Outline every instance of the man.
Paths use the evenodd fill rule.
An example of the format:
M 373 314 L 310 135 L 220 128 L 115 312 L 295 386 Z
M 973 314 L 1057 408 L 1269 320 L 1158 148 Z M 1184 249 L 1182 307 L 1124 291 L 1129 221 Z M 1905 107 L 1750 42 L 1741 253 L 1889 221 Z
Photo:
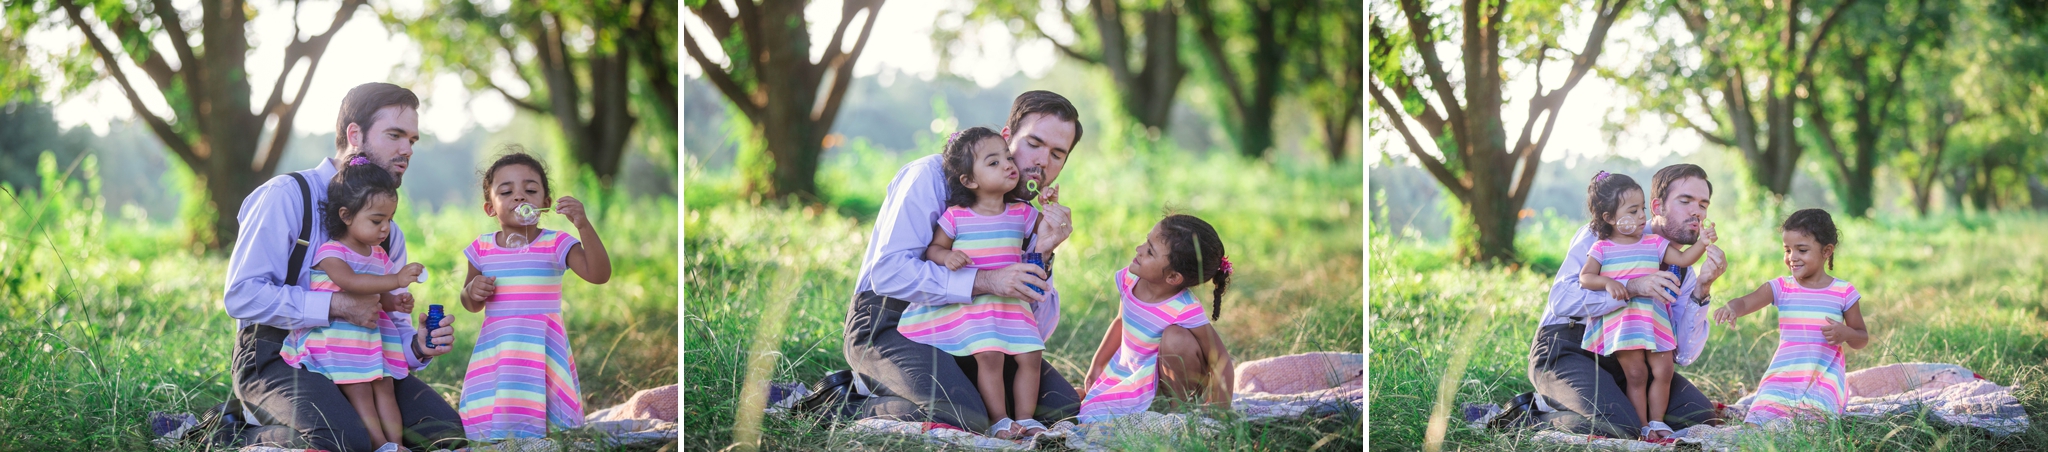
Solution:
M 1593 354 L 1580 347 L 1587 321 L 1625 306 L 1605 291 L 1583 289 L 1579 278 L 1590 246 L 1598 240 L 1586 226 L 1577 233 L 1551 287 L 1549 301 L 1532 344 L 1528 375 L 1538 394 L 1547 398 L 1557 411 L 1537 415 L 1538 425 L 1571 432 L 1621 438 L 1642 438 L 1642 421 L 1624 392 L 1627 378 L 1615 358 Z M 1705 339 L 1705 306 L 1710 302 L 1711 284 L 1725 271 L 1726 261 L 1722 251 L 1714 246 L 1696 266 L 1676 274 L 1662 271 L 1632 280 L 1625 286 L 1631 297 L 1649 297 L 1673 305 L 1672 323 L 1680 343 L 1678 363 L 1689 364 Z M 1698 240 L 1713 189 L 1703 169 L 1693 164 L 1676 164 L 1657 171 L 1648 187 L 1653 231 L 1676 243 L 1691 245 Z M 1683 376 L 1673 373 L 1665 422 L 1675 429 L 1717 421 L 1713 403 Z
M 376 326 L 379 295 L 309 291 L 311 258 L 293 265 L 294 245 L 302 228 L 312 231 L 307 246 L 315 247 L 328 240 L 316 217 L 328 184 L 344 159 L 359 154 L 392 173 L 401 183 L 418 137 L 418 98 L 408 89 L 385 83 L 371 83 L 352 88 L 344 98 L 337 122 L 337 154 L 313 169 L 303 171 L 305 191 L 291 175 L 277 176 L 250 193 L 238 214 L 240 226 L 229 264 L 224 302 L 227 313 L 239 321 L 232 367 L 234 406 L 252 426 L 242 432 L 245 443 L 337 451 L 371 451 L 381 445 L 371 443 L 368 428 L 336 385 L 327 376 L 286 365 L 279 355 L 282 340 L 294 329 L 327 326 L 337 321 Z M 395 381 L 394 390 L 406 432 L 405 446 L 424 446 L 445 438 L 463 438 L 459 415 L 441 396 L 415 377 Z M 416 371 L 451 349 L 453 327 L 443 326 L 422 337 L 410 325 L 400 321 L 409 367 Z M 389 253 L 396 262 L 408 262 L 402 229 L 392 222 Z M 413 303 L 409 293 L 399 295 L 403 305 Z M 313 215 L 309 216 L 304 196 L 310 196 Z

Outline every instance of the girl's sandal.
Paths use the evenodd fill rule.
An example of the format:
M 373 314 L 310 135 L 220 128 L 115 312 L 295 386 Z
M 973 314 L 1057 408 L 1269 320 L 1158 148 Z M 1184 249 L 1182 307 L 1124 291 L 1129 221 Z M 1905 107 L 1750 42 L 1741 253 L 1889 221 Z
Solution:
M 1024 429 L 1019 438 L 1030 438 L 1046 432 L 1049 429 L 1037 420 L 1028 418 L 1022 420 L 1016 421 L 1017 425 Z
M 1642 437 L 1646 439 L 1650 438 L 1650 433 L 1663 433 L 1659 439 L 1669 439 L 1675 432 L 1666 424 L 1660 421 L 1652 421 L 1643 427 Z
M 1017 434 L 1011 430 L 1017 423 L 1009 418 L 1003 418 L 992 426 L 987 436 L 1008 440 L 1015 438 Z

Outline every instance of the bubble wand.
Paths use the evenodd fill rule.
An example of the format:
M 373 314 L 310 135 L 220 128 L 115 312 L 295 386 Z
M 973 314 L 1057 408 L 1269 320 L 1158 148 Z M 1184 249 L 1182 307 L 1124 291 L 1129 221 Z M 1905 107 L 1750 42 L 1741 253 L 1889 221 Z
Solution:
M 1030 264 L 1037 265 L 1047 272 L 1047 278 L 1050 279 L 1051 273 L 1044 259 L 1043 253 L 1033 251 L 1024 253 L 1024 261 Z M 1035 201 L 1039 203 L 1033 204 L 1034 208 L 1039 207 L 1043 202 L 1040 197 L 1041 193 L 1036 179 L 1025 179 L 1025 189 L 1031 193 L 1031 199 L 1026 202 L 1028 203 Z M 1043 294 L 1046 292 L 1041 288 L 1035 285 L 1025 284 L 1037 293 Z M 1034 240 L 1036 228 L 1034 226 L 1032 233 Z

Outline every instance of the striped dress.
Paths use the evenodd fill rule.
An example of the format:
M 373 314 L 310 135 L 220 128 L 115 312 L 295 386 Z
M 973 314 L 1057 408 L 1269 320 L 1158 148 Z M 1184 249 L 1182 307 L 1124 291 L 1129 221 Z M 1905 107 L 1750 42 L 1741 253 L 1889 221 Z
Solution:
M 463 251 L 469 262 L 487 276 L 496 278 L 496 293 L 485 302 L 484 319 L 465 377 L 459 409 L 466 435 L 471 440 L 545 437 L 550 423 L 559 428 L 581 427 L 584 417 L 576 368 L 563 326 L 561 287 L 569 252 L 579 241 L 569 234 L 543 229 L 537 238 L 523 248 L 511 249 L 497 247 L 496 233 L 484 234 Z
M 1843 322 L 1845 311 L 1860 301 L 1860 292 L 1850 283 L 1837 279 L 1824 289 L 1809 289 L 1802 286 L 1790 275 L 1769 282 L 1779 319 L 1780 344 L 1760 384 L 1744 422 L 1762 425 L 1775 420 L 1796 417 L 1814 418 L 1842 414 L 1848 397 L 1845 376 L 1845 355 L 1839 346 L 1827 343 L 1821 329 L 1831 321 Z
M 401 380 L 409 375 L 409 369 L 404 353 L 404 345 L 399 334 L 399 324 L 406 321 L 407 315 L 378 312 L 378 328 L 369 328 L 345 322 L 336 321 L 325 327 L 303 328 L 292 331 L 282 343 L 280 354 L 286 364 L 328 376 L 336 384 L 364 383 L 387 377 Z M 370 255 L 357 254 L 339 241 L 327 241 L 314 252 L 313 260 L 316 264 L 330 258 L 342 260 L 358 275 L 383 275 L 396 266 L 382 247 L 372 245 Z M 310 290 L 323 292 L 341 292 L 339 287 L 323 270 L 311 270 Z
M 1641 349 L 1656 352 L 1673 351 L 1676 347 L 1671 320 L 1671 306 L 1648 297 L 1637 297 L 1630 300 L 1621 308 L 1591 320 L 1582 339 L 1582 348 L 1598 355 L 1609 355 L 1616 351 Z M 1635 244 L 1624 245 L 1608 240 L 1602 240 L 1594 244 L 1589 251 L 1589 260 L 1597 260 L 1602 268 L 1600 274 L 1624 283 L 1635 278 L 1654 273 L 1659 269 L 1669 241 L 1657 234 L 1646 234 Z
M 965 303 L 914 307 L 903 312 L 898 331 L 912 341 L 933 346 L 955 356 L 969 356 L 976 353 L 993 351 L 1013 355 L 1045 349 L 1035 315 L 1023 300 L 982 294 Z M 967 207 L 951 206 L 938 219 L 939 228 L 949 237 L 954 238 L 953 249 L 967 254 L 973 262 L 966 267 L 984 270 L 993 270 L 1022 262 L 1023 243 L 1036 218 L 1036 210 L 1029 203 L 1011 203 L 1001 215 L 982 216 Z
M 1103 422 L 1118 417 L 1147 411 L 1157 392 L 1157 361 L 1161 337 L 1168 326 L 1176 325 L 1190 329 L 1209 324 L 1208 317 L 1199 300 L 1186 290 L 1164 301 L 1153 303 L 1138 299 L 1132 292 L 1138 280 L 1127 268 L 1115 272 L 1115 281 L 1121 298 L 1122 334 L 1121 344 L 1099 378 L 1090 383 L 1079 412 L 1081 423 Z

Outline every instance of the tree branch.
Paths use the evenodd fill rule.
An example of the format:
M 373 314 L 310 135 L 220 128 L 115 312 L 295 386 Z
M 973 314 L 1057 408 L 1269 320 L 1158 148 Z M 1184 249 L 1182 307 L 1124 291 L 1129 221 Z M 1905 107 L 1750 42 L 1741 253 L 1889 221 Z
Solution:
M 195 70 L 200 64 L 198 59 L 190 43 L 189 37 L 175 8 L 169 0 L 154 0 L 153 9 L 163 23 L 174 50 L 181 62 L 181 73 L 189 91 L 196 97 L 206 96 L 204 85 L 199 81 L 199 71 Z
M 1188 9 L 1193 17 L 1200 43 L 1210 58 L 1224 86 L 1224 90 L 1228 95 L 1240 115 L 1249 108 L 1239 82 L 1229 60 L 1224 53 L 1222 40 L 1215 28 L 1216 19 L 1207 0 L 1187 0 Z
M 1450 192 L 1462 202 L 1467 201 L 1471 195 L 1471 189 L 1458 177 L 1449 171 L 1442 162 L 1424 152 L 1421 144 L 1408 129 L 1398 108 L 1384 96 L 1378 77 L 1373 77 L 1369 89 L 1376 105 L 1384 112 L 1386 122 L 1402 136 L 1411 154 Z
M 64 9 L 70 22 L 85 35 L 89 44 L 100 56 L 109 76 L 115 79 L 129 102 L 136 115 L 147 123 L 160 140 L 186 163 L 189 168 L 197 169 L 206 167 L 204 164 L 210 153 L 197 149 L 174 129 L 167 121 L 148 110 L 129 79 L 119 65 L 118 60 L 110 49 L 83 19 L 80 7 L 71 0 L 58 0 L 59 5 Z
M 1088 55 L 1077 50 L 1050 37 L 1037 22 L 1036 19 L 1022 20 L 1030 30 L 1053 45 L 1055 49 L 1072 58 L 1088 63 L 1100 65 L 1102 61 L 1099 56 Z M 1063 16 L 1068 18 L 1070 27 L 1078 29 L 1078 27 L 1072 27 L 1072 15 L 1064 10 L 1064 6 L 1061 6 L 1061 12 Z
M 1424 64 L 1424 71 L 1431 81 L 1432 87 L 1444 105 L 1454 134 L 1462 141 L 1472 136 L 1466 129 L 1464 112 L 1454 93 L 1434 47 L 1434 42 L 1428 38 L 1433 34 L 1419 0 L 1402 0 L 1401 2 L 1415 47 Z
M 1402 99 L 1415 98 L 1422 107 L 1422 112 L 1414 117 L 1432 137 L 1439 137 L 1444 135 L 1445 120 L 1422 94 L 1422 90 L 1415 82 L 1414 77 L 1403 73 L 1401 83 L 1392 86 L 1396 95 Z M 1376 54 L 1375 59 L 1390 57 L 1392 47 L 1388 40 L 1388 31 L 1376 22 L 1371 25 L 1371 37 Z
M 285 84 L 299 59 L 303 58 L 309 60 L 309 69 L 301 80 L 301 87 L 298 96 L 288 105 L 297 106 L 302 99 L 308 85 L 315 74 L 311 69 L 323 55 L 331 40 L 352 16 L 356 9 L 366 3 L 366 0 L 345 0 L 337 11 L 327 31 L 303 41 L 295 40 L 285 48 L 283 65 L 273 85 L 270 97 L 266 101 L 262 111 L 269 113 L 284 105 L 283 92 Z
M 1826 17 L 1818 27 L 1810 40 L 1794 82 L 1794 86 L 1811 82 L 1811 68 L 1822 41 L 1831 30 L 1846 9 L 1855 4 L 1857 0 L 1842 0 Z M 1797 11 L 1792 11 L 1787 14 L 1796 17 Z
M 1840 147 L 1833 134 L 1832 124 L 1824 113 L 1820 105 L 1820 95 L 1807 97 L 1808 102 L 1812 104 L 1812 108 L 1807 109 L 1810 119 L 1814 122 L 1815 132 L 1821 139 L 1823 146 L 1827 151 L 1840 174 L 1845 176 L 1853 174 Z
M 835 72 L 832 86 L 826 91 L 827 99 L 811 112 L 811 117 L 819 125 L 814 130 L 818 133 L 828 133 L 837 119 L 837 113 L 841 106 L 848 88 L 854 83 L 852 73 L 857 60 L 862 54 L 875 24 L 882 4 L 880 0 L 872 0 L 858 3 L 849 0 L 848 5 L 856 5 L 868 10 L 866 20 L 851 52 L 845 53 L 839 56 L 839 61 L 833 62 Z M 851 22 L 853 9 L 842 15 L 844 22 Z
M 751 120 L 757 122 L 764 119 L 762 108 L 745 89 L 740 86 L 724 69 L 710 61 L 698 46 L 693 33 L 684 30 L 684 46 L 687 52 L 698 64 L 706 76 L 733 104 Z

